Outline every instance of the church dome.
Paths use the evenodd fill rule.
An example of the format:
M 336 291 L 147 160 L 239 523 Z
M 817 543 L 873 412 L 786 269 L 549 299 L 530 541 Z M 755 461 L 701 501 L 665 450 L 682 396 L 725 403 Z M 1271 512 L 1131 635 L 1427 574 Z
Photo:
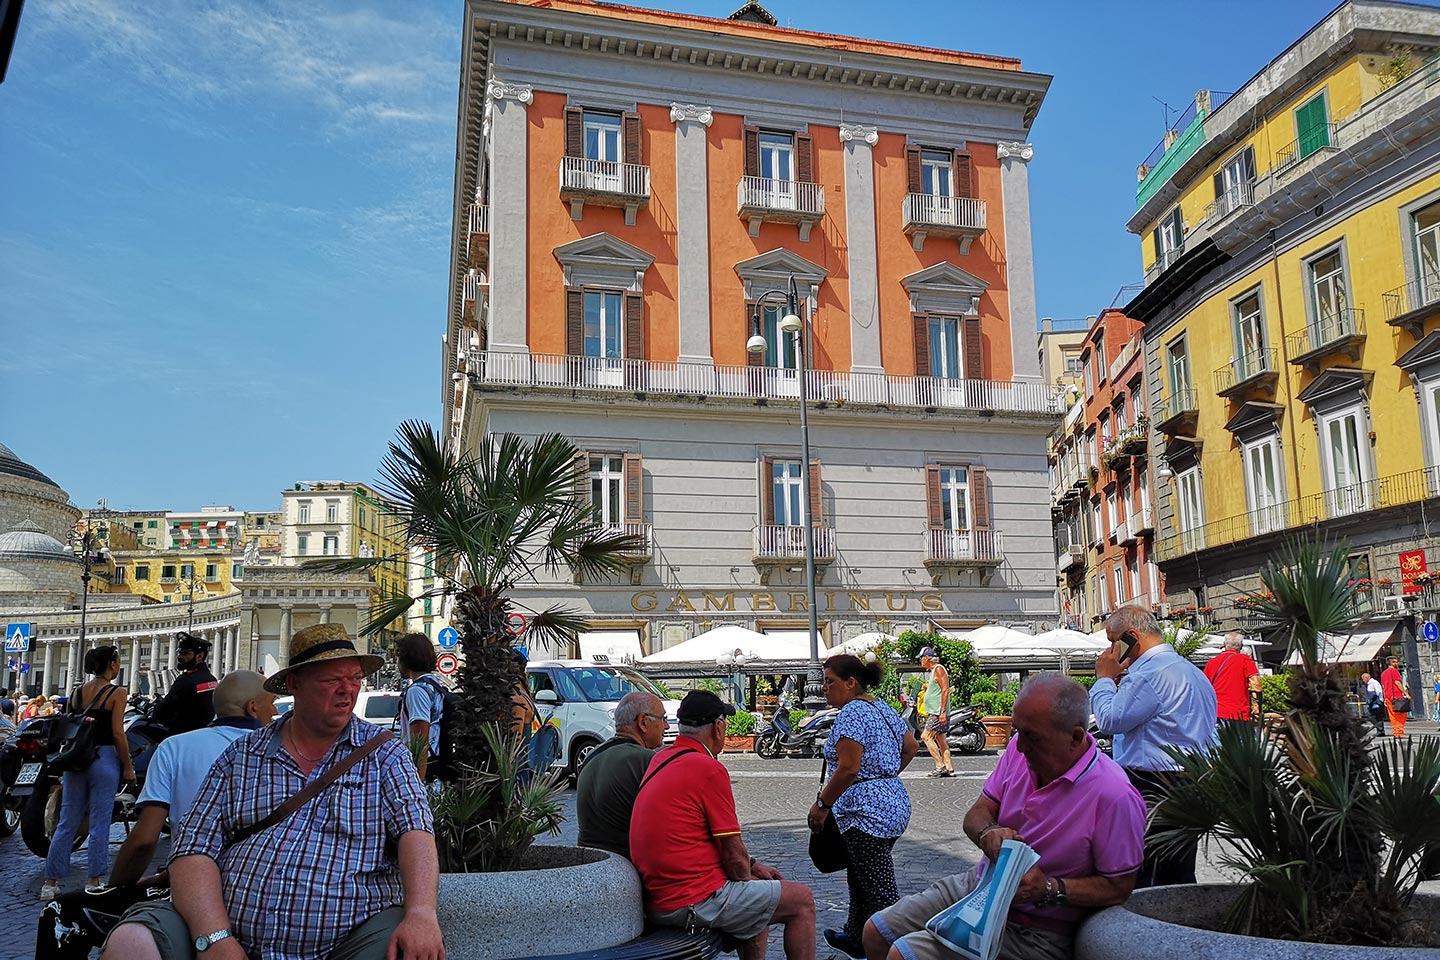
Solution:
M 11 558 L 22 557 L 40 559 L 57 559 L 74 560 L 74 554 L 61 542 L 35 529 L 22 529 L 0 534 L 0 558 Z
M 21 459 L 6 445 L 0 442 L 0 474 L 6 474 L 40 482 L 59 489 L 59 485 L 37 469 Z

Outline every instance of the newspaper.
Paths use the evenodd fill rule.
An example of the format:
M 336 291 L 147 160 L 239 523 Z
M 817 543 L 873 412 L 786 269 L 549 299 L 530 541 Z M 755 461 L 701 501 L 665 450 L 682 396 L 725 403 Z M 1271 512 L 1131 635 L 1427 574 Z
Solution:
M 995 960 L 1002 944 L 1009 909 L 1022 877 L 1039 859 L 1039 855 L 1030 847 L 1021 841 L 1005 840 L 995 863 L 982 858 L 982 872 L 973 890 L 958 902 L 935 915 L 926 926 L 948 949 L 969 960 Z

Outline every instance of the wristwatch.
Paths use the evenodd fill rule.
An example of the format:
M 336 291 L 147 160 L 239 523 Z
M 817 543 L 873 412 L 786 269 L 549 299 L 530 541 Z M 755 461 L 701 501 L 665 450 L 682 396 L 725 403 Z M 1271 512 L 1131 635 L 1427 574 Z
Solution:
M 231 937 L 231 931 L 227 928 L 197 937 L 194 941 L 194 948 L 197 953 L 201 953 L 205 951 L 210 947 L 221 941 Z
M 828 809 L 831 805 L 824 802 L 821 796 L 821 791 L 817 791 L 817 796 L 815 804 L 819 809 L 824 810 Z

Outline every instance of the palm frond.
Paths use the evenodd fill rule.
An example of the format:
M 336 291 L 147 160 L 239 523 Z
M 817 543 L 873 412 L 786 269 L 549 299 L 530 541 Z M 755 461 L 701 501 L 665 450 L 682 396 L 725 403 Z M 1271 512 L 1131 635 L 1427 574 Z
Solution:
M 404 617 L 418 598 L 402 593 L 383 599 L 373 611 L 371 618 L 360 627 L 359 634 L 363 636 L 371 636 L 381 631 L 397 619 Z
M 303 568 L 319 572 L 342 573 L 368 572 L 387 565 L 405 561 L 407 557 L 400 555 L 390 555 L 388 556 L 345 558 L 324 558 L 305 561 L 299 565 Z
M 1287 651 L 1299 653 L 1306 669 L 1313 672 L 1321 666 L 1323 634 L 1349 635 L 1354 628 L 1356 586 L 1349 576 L 1349 559 L 1345 546 L 1312 537 L 1290 540 L 1276 557 L 1267 562 L 1260 576 L 1271 597 L 1260 601 L 1252 613 L 1262 633 L 1284 644 Z

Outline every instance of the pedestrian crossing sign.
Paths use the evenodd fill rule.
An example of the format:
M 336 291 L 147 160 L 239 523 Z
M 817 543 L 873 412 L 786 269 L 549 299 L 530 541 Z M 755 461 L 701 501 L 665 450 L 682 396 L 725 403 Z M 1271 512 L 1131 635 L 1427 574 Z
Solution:
M 5 652 L 9 653 L 18 652 L 26 652 L 30 650 L 31 626 L 28 622 L 25 623 L 11 623 L 7 624 L 5 635 Z

